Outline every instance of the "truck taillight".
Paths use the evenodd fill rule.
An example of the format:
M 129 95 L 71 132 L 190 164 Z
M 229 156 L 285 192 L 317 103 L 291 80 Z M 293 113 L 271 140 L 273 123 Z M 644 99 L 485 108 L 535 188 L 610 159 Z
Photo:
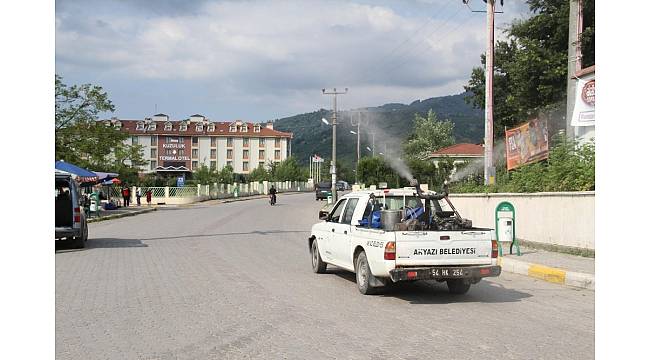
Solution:
M 81 222 L 80 217 L 80 208 L 78 207 L 76 207 L 72 210 L 74 211 L 73 218 L 75 223 L 77 223 Z
M 497 258 L 498 256 L 498 245 L 496 240 L 492 240 L 491 243 L 492 247 L 491 245 L 492 250 L 491 253 L 491 258 Z
M 396 246 L 394 241 L 388 241 L 385 247 L 384 256 L 384 260 L 395 260 L 396 252 Z

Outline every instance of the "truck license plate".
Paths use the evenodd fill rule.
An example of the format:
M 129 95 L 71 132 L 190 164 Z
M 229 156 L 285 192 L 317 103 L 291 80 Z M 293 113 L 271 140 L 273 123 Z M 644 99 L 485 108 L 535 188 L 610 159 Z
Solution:
M 432 276 L 439 277 L 463 277 L 464 275 L 463 269 L 455 268 L 433 268 L 435 269 L 431 269 L 431 272 Z

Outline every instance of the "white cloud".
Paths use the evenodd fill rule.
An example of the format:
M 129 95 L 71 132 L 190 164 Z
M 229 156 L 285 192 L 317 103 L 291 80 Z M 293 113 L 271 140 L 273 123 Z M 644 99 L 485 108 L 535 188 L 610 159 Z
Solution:
M 484 17 L 458 8 L 461 4 L 446 4 L 442 14 L 435 11 L 443 6 L 440 1 L 433 1 L 431 13 L 437 16 L 423 27 L 427 17 L 408 16 L 391 7 L 342 1 L 205 1 L 177 12 L 153 13 L 142 7 L 129 7 L 124 3 L 111 7 L 112 2 L 102 2 L 96 7 L 80 2 L 66 3 L 56 10 L 56 70 L 63 75 L 88 73 L 99 74 L 104 78 L 135 82 L 142 80 L 164 80 L 169 82 L 171 92 L 175 81 L 209 83 L 216 96 L 225 97 L 248 96 L 262 103 L 273 100 L 266 94 L 272 92 L 280 97 L 294 96 L 287 104 L 288 108 L 304 108 L 314 103 L 312 92 L 323 87 L 348 86 L 357 94 L 348 98 L 362 106 L 380 105 L 382 101 L 408 101 L 431 96 L 460 92 L 473 66 L 477 66 L 484 46 Z M 396 51 L 390 52 L 399 44 L 403 45 Z M 183 6 L 181 1 L 173 6 Z

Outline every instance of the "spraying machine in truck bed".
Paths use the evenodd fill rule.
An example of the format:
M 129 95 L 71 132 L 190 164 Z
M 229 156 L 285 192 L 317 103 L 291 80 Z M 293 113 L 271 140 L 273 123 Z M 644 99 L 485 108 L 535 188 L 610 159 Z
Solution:
M 472 284 L 479 282 L 483 277 L 498 276 L 502 270 L 497 264 L 497 247 L 494 230 L 473 227 L 470 220 L 462 218 L 448 198 L 446 189 L 439 193 L 423 191 L 415 180 L 410 188 L 392 189 L 353 192 L 342 197 L 323 220 L 313 226 L 308 242 L 314 272 L 323 273 L 330 264 L 356 273 L 357 286 L 362 294 L 370 294 L 395 281 L 434 280 L 446 282 L 451 293 L 465 294 Z

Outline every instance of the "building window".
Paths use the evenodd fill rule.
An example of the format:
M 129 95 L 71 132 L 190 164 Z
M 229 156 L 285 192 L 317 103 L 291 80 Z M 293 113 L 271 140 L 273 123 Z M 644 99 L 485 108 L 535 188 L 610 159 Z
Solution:
M 183 123 L 179 125 L 179 131 L 187 131 L 187 124 Z
M 138 142 L 138 138 L 137 136 L 133 136 L 132 139 L 132 145 L 136 145 L 140 142 Z
M 196 127 L 196 131 L 198 132 L 202 132 L 203 130 L 203 124 L 197 124 Z
M 228 151 L 227 149 L 227 159 L 232 159 L 232 156 L 233 152 L 230 148 Z
M 229 132 L 236 132 L 237 130 L 237 126 L 235 125 L 230 125 L 229 128 Z
M 244 147 L 248 147 L 249 145 L 249 138 L 243 138 L 243 145 Z
M 166 122 L 164 126 L 164 130 L 167 131 L 171 131 L 172 129 L 172 123 L 170 122 Z
M 210 152 L 210 158 L 212 159 L 216 159 L 217 152 L 216 149 L 211 149 Z
M 280 159 L 280 150 L 275 150 L 275 159 L 278 160 Z
M 153 135 L 155 136 L 151 136 L 150 143 L 151 141 L 151 146 L 156 146 L 157 144 L 157 136 Z
M 241 132 L 248 132 L 248 126 L 245 124 L 241 126 Z
M 148 130 L 152 131 L 156 130 L 156 123 L 151 123 L 150 125 L 149 123 Z
M 169 144 L 170 142 L 171 144 L 172 137 L 168 136 L 165 138 L 165 143 Z
M 192 146 L 198 146 L 198 137 L 192 137 Z
M 212 169 L 216 169 L 217 165 L 217 161 L 211 161 L 210 164 L 210 168 Z
M 228 137 L 227 140 L 227 147 L 232 147 L 233 145 L 233 139 L 232 137 Z
M 192 149 L 192 158 L 198 158 L 198 149 Z
M 193 170 L 198 168 L 198 161 L 192 161 L 192 168 Z
M 265 146 L 265 138 L 260 138 L 259 141 L 259 146 Z
M 174 155 L 173 152 L 173 150 L 171 149 L 165 149 L 165 155 L 170 156 Z
M 255 133 L 259 133 L 261 129 L 261 126 L 259 124 L 255 124 L 257 125 L 254 125 L 253 130 Z
M 144 130 L 144 123 L 142 122 L 138 122 L 136 125 L 136 130 Z
M 184 149 L 181 149 L 177 150 L 178 157 L 179 156 L 183 156 L 185 155 L 185 151 Z M 173 156 L 173 151 L 175 150 L 172 150 L 172 154 Z
M 249 171 L 249 163 L 247 162 L 243 162 L 243 171 L 245 172 Z
M 152 148 L 151 151 L 150 157 L 152 158 L 156 158 L 157 156 L 157 150 L 156 148 Z
M 157 162 L 155 160 L 151 160 L 150 163 L 150 170 L 155 170 L 155 169 L 157 166 Z
M 211 137 L 211 147 L 216 147 L 217 145 L 217 138 L 215 137 Z
M 281 139 L 277 138 L 275 140 L 275 147 L 278 148 L 280 147 L 281 143 Z
M 265 150 L 259 150 L 258 158 L 261 160 L 265 159 Z
M 232 168 L 232 161 L 227 161 L 226 165 Z
M 258 167 L 263 168 L 265 166 L 265 162 L 264 161 L 260 161 L 258 165 Z
M 210 124 L 209 126 L 208 124 L 207 131 L 212 132 L 216 131 L 215 130 L 215 126 L 214 124 Z
M 121 130 L 122 124 L 122 123 L 118 121 L 117 121 L 114 126 L 115 126 L 115 128 L 119 130 L 120 128 Z
M 249 150 L 243 150 L 243 159 L 248 159 L 249 157 Z

